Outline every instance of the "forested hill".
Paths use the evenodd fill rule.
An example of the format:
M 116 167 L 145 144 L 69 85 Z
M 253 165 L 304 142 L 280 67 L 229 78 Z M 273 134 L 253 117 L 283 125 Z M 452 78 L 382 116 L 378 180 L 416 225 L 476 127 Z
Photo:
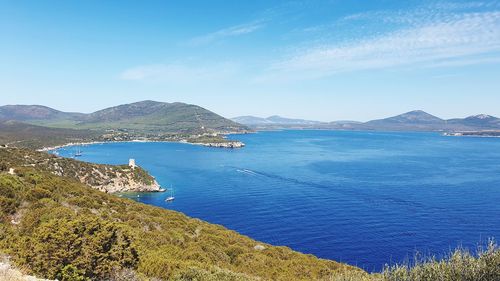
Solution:
M 248 130 L 245 126 L 225 118 L 200 106 L 177 102 L 170 103 L 151 101 L 142 101 L 134 103 L 125 104 L 103 109 L 89 114 L 64 112 L 40 105 L 9 105 L 0 107 L 0 120 L 14 120 L 36 125 L 60 128 L 82 129 L 129 130 L 142 132 L 183 133 L 189 134 L 200 133 L 215 133 L 238 132 Z
M 35 105 L 12 105 L 0 106 L 0 144 L 6 144 L 10 146 L 33 148 L 39 149 L 74 143 L 142 140 L 147 141 L 163 141 L 188 142 L 210 146 L 231 148 L 242 147 L 242 143 L 226 139 L 224 135 L 231 133 L 242 133 L 250 131 L 248 127 L 232 121 L 199 106 L 177 102 L 173 103 L 168 103 L 152 101 L 144 101 L 107 108 L 89 114 L 79 113 L 63 112 L 45 106 Z

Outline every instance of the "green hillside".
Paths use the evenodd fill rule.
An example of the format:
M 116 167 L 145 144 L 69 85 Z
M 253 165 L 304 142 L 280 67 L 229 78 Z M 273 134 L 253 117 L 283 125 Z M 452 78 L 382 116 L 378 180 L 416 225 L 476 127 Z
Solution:
M 100 139 L 100 137 L 104 132 L 97 130 L 91 130 L 85 129 L 81 130 L 73 129 L 56 128 L 46 127 L 24 123 L 17 121 L 0 121 L 0 145 L 8 144 L 11 146 L 34 148 L 48 147 L 58 145 L 74 142 L 89 141 Z
M 76 120 L 83 117 L 86 114 L 78 113 L 64 112 L 53 109 L 52 108 L 40 105 L 6 105 L 4 106 L 0 106 L 0 120 L 15 120 L 19 121 L 36 120 Z
M 5 115 L 4 119 L 11 117 L 11 119 L 28 122 L 37 125 L 61 128 L 92 129 L 125 130 L 137 133 L 141 132 L 146 133 L 154 132 L 161 133 L 171 133 L 175 134 L 182 133 L 194 134 L 207 133 L 216 133 L 239 132 L 249 130 L 245 126 L 225 118 L 199 106 L 177 102 L 173 103 L 168 103 L 152 101 L 142 101 L 134 103 L 121 105 L 104 109 L 88 114 L 84 114 L 76 115 L 72 113 L 66 113 L 54 110 L 43 115 L 34 116 L 30 114 L 20 106 L 16 106 L 17 111 L 9 115 Z M 0 107 L 0 114 L 2 109 L 6 111 L 5 107 Z
M 12 146 L 35 148 L 49 147 L 77 142 L 106 141 L 129 141 L 138 139 L 154 141 L 184 141 L 196 143 L 213 143 L 217 144 L 229 142 L 223 136 L 224 134 L 245 132 L 250 131 L 247 127 L 225 118 L 199 106 L 182 103 L 167 103 L 151 101 L 144 101 L 135 103 L 126 104 L 104 109 L 90 114 L 61 112 L 44 106 L 30 105 L 0 106 L 0 144 L 8 144 Z

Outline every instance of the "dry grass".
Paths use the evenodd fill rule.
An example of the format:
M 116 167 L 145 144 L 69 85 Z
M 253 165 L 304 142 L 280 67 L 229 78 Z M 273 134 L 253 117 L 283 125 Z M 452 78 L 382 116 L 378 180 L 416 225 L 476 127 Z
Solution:
M 332 275 L 326 280 L 331 281 L 500 281 L 500 250 L 495 242 L 492 239 L 485 248 L 478 248 L 476 255 L 465 249 L 458 249 L 450 253 L 446 258 L 439 260 L 434 257 L 423 258 L 415 257 L 413 264 L 408 263 L 390 266 L 386 267 L 383 272 L 370 275 L 362 272 L 351 271 Z
M 457 249 L 446 258 L 438 261 L 435 257 L 428 258 L 423 260 L 417 258 L 413 265 L 406 264 L 387 267 L 382 274 L 382 280 L 391 281 L 412 281 L 416 280 L 443 281 L 496 281 L 500 280 L 500 251 L 497 245 L 494 241 L 490 241 L 488 245 L 485 249 L 479 248 L 476 255 L 465 249 Z

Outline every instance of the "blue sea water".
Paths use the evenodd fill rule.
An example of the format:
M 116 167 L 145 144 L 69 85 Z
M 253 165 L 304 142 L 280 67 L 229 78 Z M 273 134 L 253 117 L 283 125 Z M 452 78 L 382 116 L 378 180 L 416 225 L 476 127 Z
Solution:
M 143 194 L 131 197 L 137 201 L 183 212 L 188 215 L 221 225 L 258 240 L 277 245 L 285 245 L 302 252 L 359 266 L 369 271 L 379 270 L 386 264 L 404 261 L 416 252 L 440 255 L 458 246 L 475 248 L 478 243 L 484 242 L 490 237 L 500 238 L 500 138 L 446 137 L 436 133 L 321 131 L 278 131 L 231 136 L 248 144 L 244 149 L 219 149 L 176 143 L 117 143 L 99 144 L 83 147 L 81 160 L 98 163 L 125 164 L 131 158 L 154 175 L 163 187 L 174 187 L 176 200 L 170 204 L 164 201 L 169 193 Z M 70 156 L 76 148 L 59 149 L 60 156 Z

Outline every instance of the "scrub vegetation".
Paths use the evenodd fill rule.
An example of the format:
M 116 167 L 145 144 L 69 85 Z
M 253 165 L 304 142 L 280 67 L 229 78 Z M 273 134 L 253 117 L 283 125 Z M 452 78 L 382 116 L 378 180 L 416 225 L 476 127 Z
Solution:
M 108 192 L 113 192 L 113 185 L 120 181 L 120 183 L 126 186 L 132 187 L 136 185 L 141 186 L 153 186 L 158 184 L 154 178 L 146 171 L 137 165 L 133 169 L 127 165 L 111 165 L 97 164 L 79 161 L 73 159 L 60 157 L 42 152 L 39 152 L 28 149 L 18 148 L 2 148 L 0 151 L 0 166 L 7 170 L 7 167 L 32 167 L 37 170 L 49 172 L 55 175 L 61 176 L 79 181 L 93 188 Z M 127 191 L 127 187 L 121 187 L 121 189 L 115 191 Z

